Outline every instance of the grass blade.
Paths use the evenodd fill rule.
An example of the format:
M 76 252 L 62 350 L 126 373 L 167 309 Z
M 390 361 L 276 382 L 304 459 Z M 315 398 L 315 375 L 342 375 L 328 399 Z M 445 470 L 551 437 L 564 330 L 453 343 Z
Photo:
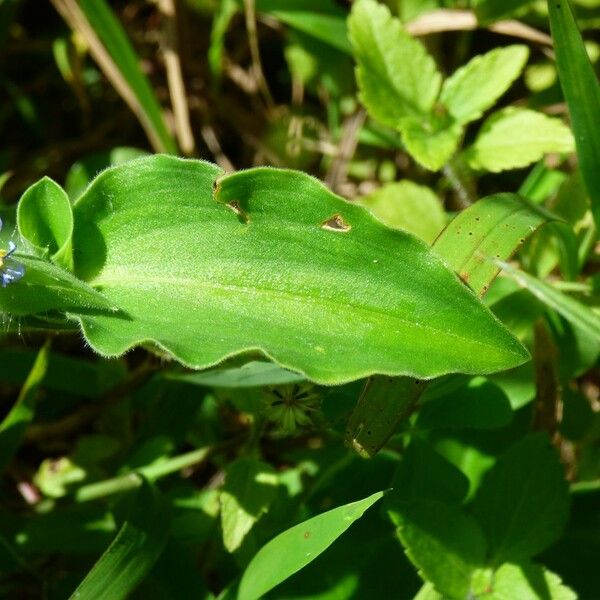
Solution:
M 554 42 L 559 78 L 568 107 L 575 136 L 580 168 L 586 188 L 591 199 L 595 222 L 600 225 L 600 85 L 588 56 L 581 36 L 576 24 L 573 12 L 568 0 L 548 0 L 548 6 L 551 29 Z
M 133 501 L 130 514 L 112 543 L 70 597 L 71 600 L 119 600 L 127 598 L 150 570 L 162 552 L 167 540 L 169 529 L 169 521 L 167 517 L 167 507 L 158 490 L 145 481 Z
M 139 59 L 124 30 L 105 0 L 52 0 L 54 5 L 72 29 L 81 35 L 89 45 L 91 53 L 109 80 L 134 113 L 144 129 L 155 151 L 177 153 L 177 147 L 163 120 L 161 109 L 148 80 L 141 70 L 139 64 Z

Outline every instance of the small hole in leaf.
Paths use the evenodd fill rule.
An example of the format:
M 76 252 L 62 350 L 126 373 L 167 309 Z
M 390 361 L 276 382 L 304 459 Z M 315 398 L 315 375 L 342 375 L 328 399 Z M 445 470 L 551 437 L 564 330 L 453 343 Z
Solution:
M 240 221 L 245 224 L 249 222 L 249 217 L 241 207 L 239 201 L 235 200 L 226 203 L 227 207 L 238 216 Z
M 343 218 L 341 214 L 337 213 L 326 220 L 321 224 L 321 228 L 326 230 L 338 232 L 347 232 L 351 229 L 351 225 L 348 224 Z

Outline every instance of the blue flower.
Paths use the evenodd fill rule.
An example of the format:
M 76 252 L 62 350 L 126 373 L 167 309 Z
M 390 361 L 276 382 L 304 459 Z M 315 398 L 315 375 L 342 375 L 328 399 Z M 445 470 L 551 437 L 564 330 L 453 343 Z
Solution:
M 4 287 L 19 280 L 24 276 L 25 270 L 24 266 L 14 261 L 10 256 L 16 251 L 16 243 L 9 241 L 8 251 L 4 250 L 0 250 L 0 285 Z M 2 228 L 2 221 L 0 218 L 0 231 Z

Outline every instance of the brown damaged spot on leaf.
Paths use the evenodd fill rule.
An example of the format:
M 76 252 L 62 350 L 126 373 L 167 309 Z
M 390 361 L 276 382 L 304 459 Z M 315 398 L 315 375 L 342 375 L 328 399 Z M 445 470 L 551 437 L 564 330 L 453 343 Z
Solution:
M 336 232 L 340 232 L 344 233 L 350 231 L 351 227 L 343 218 L 341 214 L 337 213 L 332 216 L 321 224 L 321 228 L 327 230 Z
M 468 284 L 470 276 L 470 273 L 468 272 L 462 272 L 458 274 L 460 278 L 463 282 Z
M 241 208 L 239 201 L 233 200 L 226 203 L 227 207 L 238 216 L 240 221 L 245 224 L 249 223 L 249 217 L 247 213 Z

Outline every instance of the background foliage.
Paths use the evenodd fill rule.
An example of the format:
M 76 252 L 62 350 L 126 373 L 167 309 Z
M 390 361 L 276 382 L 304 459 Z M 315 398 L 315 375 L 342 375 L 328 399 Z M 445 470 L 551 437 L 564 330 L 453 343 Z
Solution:
M 122 0 L 0 0 L 0 111 L 1 287 L 0 396 L 0 595 L 9 598 L 240 598 L 558 599 L 596 598 L 600 529 L 600 277 L 599 273 L 600 165 L 597 0 L 388 0 Z

